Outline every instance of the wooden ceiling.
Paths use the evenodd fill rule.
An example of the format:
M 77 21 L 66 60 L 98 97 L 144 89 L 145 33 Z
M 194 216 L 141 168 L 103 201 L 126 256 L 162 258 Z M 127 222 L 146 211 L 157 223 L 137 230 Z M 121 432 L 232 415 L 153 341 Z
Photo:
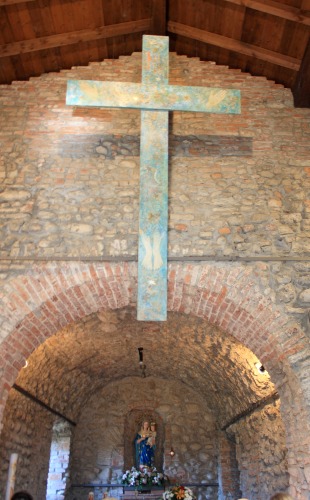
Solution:
M 0 0 L 0 84 L 8 84 L 15 80 L 25 80 L 45 73 L 87 64 L 92 61 L 114 58 L 142 50 L 142 34 L 168 35 L 170 39 L 170 50 L 179 54 L 198 57 L 260 76 L 264 76 L 291 89 L 294 95 L 295 106 L 310 107 L 310 0 L 96 0 Z

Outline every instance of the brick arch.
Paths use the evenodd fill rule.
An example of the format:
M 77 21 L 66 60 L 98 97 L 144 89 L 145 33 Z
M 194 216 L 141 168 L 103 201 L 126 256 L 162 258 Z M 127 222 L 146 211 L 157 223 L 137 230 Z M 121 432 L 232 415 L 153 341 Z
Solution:
M 309 427 L 309 417 L 307 413 L 306 390 L 307 381 L 304 376 L 299 378 L 303 368 L 302 362 L 309 350 L 307 340 L 298 326 L 273 303 L 272 297 L 263 295 L 259 282 L 259 274 L 250 267 L 233 264 L 184 265 L 174 264 L 169 267 L 169 282 L 168 307 L 170 311 L 186 313 L 203 318 L 235 337 L 253 351 L 266 366 L 280 392 L 283 418 L 286 425 L 293 498 L 303 498 L 301 490 L 309 478 L 310 472 L 306 463 L 310 455 L 310 433 L 304 430 Z M 0 346 L 0 357 L 2 369 L 0 392 L 0 417 L 3 411 L 8 392 L 25 361 L 34 350 L 49 337 L 68 324 L 76 322 L 90 314 L 105 309 L 114 309 L 136 304 L 136 264 L 78 263 L 53 263 L 34 267 L 31 271 L 11 279 L 0 293 L 0 315 L 3 340 Z
M 127 306 L 130 302 L 130 290 L 135 281 L 135 266 L 123 265 L 71 263 L 65 264 L 34 266 L 31 271 L 11 279 L 5 286 L 0 297 L 0 312 L 1 326 L 4 338 L 0 345 L 0 359 L 2 367 L 2 386 L 0 386 L 0 423 L 8 393 L 25 361 L 36 348 L 60 329 L 68 325 L 76 322 L 94 312 L 106 309 L 114 309 Z

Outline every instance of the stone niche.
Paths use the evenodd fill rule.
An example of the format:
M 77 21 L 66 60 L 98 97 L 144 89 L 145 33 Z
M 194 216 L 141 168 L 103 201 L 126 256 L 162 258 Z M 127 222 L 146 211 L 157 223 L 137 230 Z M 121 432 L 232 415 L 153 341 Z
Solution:
M 70 472 L 71 484 L 108 483 L 118 483 L 125 468 L 133 463 L 133 456 L 130 452 L 141 415 L 153 417 L 157 424 L 159 435 L 157 465 L 162 463 L 164 471 L 170 481 L 179 483 L 194 482 L 199 483 L 218 482 L 218 434 L 214 417 L 202 398 L 195 392 L 181 382 L 148 377 L 144 379 L 135 377 L 111 384 L 92 396 L 82 410 L 73 435 Z M 197 497 L 213 500 L 218 498 L 218 489 L 214 487 L 203 487 Z M 85 489 L 71 487 L 66 498 L 79 500 L 85 498 Z M 122 493 L 122 488 L 109 490 L 109 495 L 115 497 Z M 102 498 L 103 489 L 96 488 L 96 498 Z M 171 447 L 175 453 L 174 457 L 170 456 Z
M 157 412 L 143 409 L 132 409 L 126 416 L 124 434 L 124 469 L 127 470 L 134 466 L 136 468 L 133 438 L 140 429 L 143 421 L 154 422 L 156 427 L 156 449 L 154 457 L 154 465 L 158 471 L 162 471 L 163 469 L 164 450 L 165 432 L 165 426 L 163 420 Z

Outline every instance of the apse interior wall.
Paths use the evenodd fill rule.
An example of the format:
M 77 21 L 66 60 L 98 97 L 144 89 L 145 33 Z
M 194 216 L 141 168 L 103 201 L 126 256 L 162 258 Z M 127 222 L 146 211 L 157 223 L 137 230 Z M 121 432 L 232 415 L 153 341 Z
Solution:
M 162 419 L 165 436 L 163 454 L 165 473 L 171 482 L 184 483 L 218 483 L 218 440 L 215 419 L 203 400 L 197 393 L 180 382 L 150 377 L 146 378 L 130 378 L 111 384 L 90 398 L 82 411 L 73 435 L 70 476 L 71 484 L 104 483 L 116 483 L 120 481 L 124 470 L 124 443 L 126 435 L 125 423 L 127 414 L 134 409 L 152 411 Z M 199 498 L 218 499 L 218 487 L 206 487 L 199 490 Z M 77 498 L 79 500 L 85 497 L 85 488 L 71 488 L 69 499 Z M 114 497 L 123 492 L 122 488 L 110 490 L 109 494 Z M 98 488 L 93 491 L 101 498 L 103 490 Z M 174 458 L 170 456 L 171 446 L 175 452 Z M 135 433 L 131 437 L 133 455 L 134 451 L 133 444 Z

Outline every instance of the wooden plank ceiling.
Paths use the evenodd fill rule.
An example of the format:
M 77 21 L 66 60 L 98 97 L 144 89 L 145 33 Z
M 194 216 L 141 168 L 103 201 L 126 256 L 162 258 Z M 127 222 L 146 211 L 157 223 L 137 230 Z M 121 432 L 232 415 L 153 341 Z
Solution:
M 168 35 L 170 39 L 170 50 L 185 55 L 198 57 L 247 72 L 257 76 L 264 76 L 293 90 L 295 106 L 310 107 L 310 0 L 95 0 L 0 0 L 0 84 L 9 84 L 15 80 L 23 80 L 49 72 L 65 69 L 95 61 L 127 55 L 142 49 L 142 34 Z

